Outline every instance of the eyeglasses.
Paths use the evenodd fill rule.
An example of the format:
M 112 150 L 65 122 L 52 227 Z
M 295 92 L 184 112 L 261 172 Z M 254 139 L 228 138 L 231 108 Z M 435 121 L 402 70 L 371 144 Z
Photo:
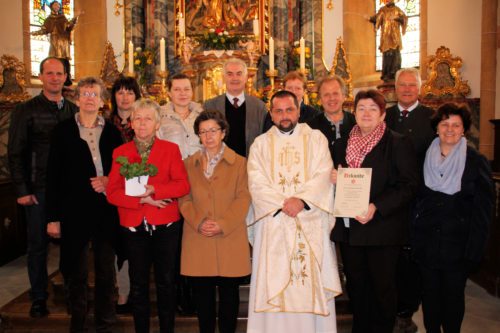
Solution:
M 88 98 L 89 97 L 90 97 L 94 98 L 98 96 L 99 95 L 95 92 L 90 92 L 86 91 L 81 94 L 81 95 Z
M 203 136 L 209 134 L 207 133 L 214 134 L 218 131 L 222 129 L 220 128 L 211 128 L 211 129 L 200 131 L 199 132 L 199 136 Z

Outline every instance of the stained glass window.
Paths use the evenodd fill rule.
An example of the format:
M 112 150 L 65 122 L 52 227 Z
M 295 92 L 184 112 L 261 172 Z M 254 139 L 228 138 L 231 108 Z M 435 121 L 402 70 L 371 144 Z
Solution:
M 402 68 L 415 67 L 419 67 L 420 53 L 420 0 L 395 0 L 396 5 L 404 11 L 408 18 L 408 22 L 406 32 L 402 37 L 403 49 L 401 50 L 402 64 Z M 382 54 L 379 49 L 380 41 L 380 29 L 378 29 L 376 36 L 376 71 L 382 71 Z M 380 8 L 384 6 L 384 1 L 375 0 L 376 8 L 376 14 Z
M 35 35 L 37 36 L 30 35 L 31 57 L 31 72 L 32 76 L 38 76 L 40 62 L 49 55 L 50 44 L 48 35 Z M 30 0 L 29 16 L 30 18 L 30 32 L 38 31 L 42 26 L 46 18 L 50 15 L 51 11 L 49 4 L 53 2 L 53 0 Z M 61 6 L 62 12 L 66 17 L 69 20 L 74 16 L 74 0 L 56 0 Z M 74 77 L 74 46 L 71 44 L 70 51 L 72 60 L 70 60 L 72 77 Z

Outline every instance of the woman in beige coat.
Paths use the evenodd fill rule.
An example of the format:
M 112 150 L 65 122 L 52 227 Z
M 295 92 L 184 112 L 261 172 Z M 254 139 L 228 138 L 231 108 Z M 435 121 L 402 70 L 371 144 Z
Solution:
M 195 132 L 200 138 L 203 149 L 185 160 L 191 189 L 190 194 L 180 199 L 180 209 L 185 221 L 182 243 L 181 262 L 181 274 L 190 277 L 197 307 L 200 333 L 215 333 L 216 305 L 215 287 L 218 286 L 219 298 L 218 324 L 220 333 L 235 333 L 239 303 L 239 285 L 242 278 L 250 274 L 250 257 L 245 218 L 251 201 L 247 183 L 246 160 L 224 144 L 223 140 L 228 132 L 228 125 L 222 114 L 217 111 L 204 111 L 196 119 L 194 125 Z

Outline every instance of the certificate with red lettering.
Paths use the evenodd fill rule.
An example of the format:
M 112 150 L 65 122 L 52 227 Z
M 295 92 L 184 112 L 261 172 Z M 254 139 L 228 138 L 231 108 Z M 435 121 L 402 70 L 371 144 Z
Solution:
M 370 193 L 372 170 L 371 168 L 339 168 L 338 170 L 334 204 L 334 216 L 339 217 L 348 217 L 353 218 L 357 216 L 365 216 L 368 210 Z

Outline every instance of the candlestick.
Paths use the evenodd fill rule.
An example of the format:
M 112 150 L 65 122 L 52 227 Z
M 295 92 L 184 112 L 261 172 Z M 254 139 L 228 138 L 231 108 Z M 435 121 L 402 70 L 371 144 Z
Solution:
M 128 72 L 132 74 L 134 73 L 134 45 L 131 40 L 130 42 L 129 40 L 128 49 L 128 56 L 129 60 L 128 65 Z
M 161 38 L 160 43 L 160 69 L 163 73 L 165 70 L 165 39 L 163 38 Z
M 185 35 L 185 20 L 182 13 L 179 13 L 179 18 L 178 22 L 179 26 L 179 35 L 182 37 L 186 36 Z
M 256 17 L 253 21 L 253 32 L 255 36 L 258 36 L 260 31 L 259 30 L 259 21 Z
M 169 101 L 168 97 L 166 81 L 168 77 L 168 71 L 163 70 L 156 74 L 161 78 L 160 89 L 160 91 L 157 97 L 158 102 L 161 106 L 162 105 Z
M 300 69 L 303 70 L 305 69 L 305 41 L 303 37 L 300 38 L 300 44 L 299 42 L 300 48 Z
M 269 40 L 269 67 L 270 71 L 274 71 L 275 68 L 274 63 L 274 41 L 273 37 L 270 37 Z
M 268 91 L 267 93 L 268 101 L 266 104 L 269 110 L 270 108 L 270 100 L 276 91 L 275 84 L 275 79 L 278 75 L 278 70 L 273 70 L 269 69 L 271 70 L 266 70 L 265 73 L 269 78 L 270 79 L 271 87 Z

